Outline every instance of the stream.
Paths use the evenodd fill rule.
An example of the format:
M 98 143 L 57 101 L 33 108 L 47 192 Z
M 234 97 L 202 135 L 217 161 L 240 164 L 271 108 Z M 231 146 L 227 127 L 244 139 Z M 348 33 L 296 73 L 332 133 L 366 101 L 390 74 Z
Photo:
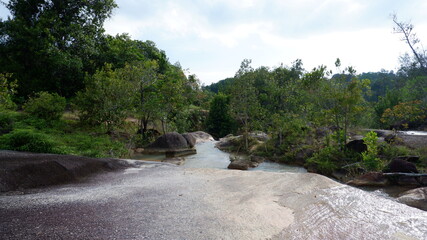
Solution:
M 215 147 L 216 142 L 210 141 L 200 143 L 196 144 L 197 154 L 185 156 L 185 163 L 180 167 L 187 168 L 208 168 L 223 169 L 227 169 L 230 162 L 230 154 L 222 151 Z M 294 172 L 303 173 L 307 172 L 305 168 L 272 162 L 263 162 L 257 168 L 252 168 L 248 171 L 256 171 L 279 172 Z M 163 155 L 155 155 L 139 154 L 132 157 L 135 159 L 150 161 L 162 161 L 166 157 Z

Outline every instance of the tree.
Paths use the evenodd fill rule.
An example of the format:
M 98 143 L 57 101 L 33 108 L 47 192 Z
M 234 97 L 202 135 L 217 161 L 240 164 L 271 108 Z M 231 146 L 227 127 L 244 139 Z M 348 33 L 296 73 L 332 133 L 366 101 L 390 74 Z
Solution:
M 406 42 L 407 44 L 410 48 L 419 66 L 424 73 L 425 74 L 427 74 L 427 58 L 426 54 L 424 50 L 419 48 L 418 45 L 420 42 L 419 38 L 415 35 L 417 34 L 413 32 L 414 26 L 409 22 L 401 22 L 397 19 L 397 15 L 393 13 L 392 18 L 396 26 L 393 29 L 395 33 L 402 34 L 403 36 L 401 40 Z
M 40 91 L 56 92 L 67 97 L 74 95 L 77 90 L 83 89 L 85 72 L 92 74 L 99 66 L 94 65 L 99 45 L 104 33 L 103 24 L 116 6 L 114 0 L 88 0 L 84 1 L 76 0 L 10 0 L 6 5 L 12 16 L 0 24 L 0 52 L 2 56 L 0 60 L 0 72 L 12 72 L 18 81 L 19 86 L 18 93 L 22 96 L 27 96 L 32 93 Z
M 155 83 L 159 79 L 157 71 L 158 67 L 157 61 L 153 60 L 144 61 L 136 62 L 131 65 L 129 64 L 125 64 L 124 68 L 115 70 L 119 73 L 119 78 L 132 85 L 133 108 L 136 115 L 138 117 L 140 126 L 139 131 L 144 139 L 145 139 L 148 128 L 148 123 L 156 116 L 157 112 L 161 107 Z
M 106 64 L 105 67 L 98 71 L 92 76 L 86 78 L 86 85 L 85 89 L 77 93 L 75 103 L 79 116 L 82 121 L 92 125 L 98 125 L 105 124 L 107 132 L 113 132 L 114 128 L 121 125 L 127 116 L 127 114 L 132 104 L 132 94 L 134 91 L 133 87 L 129 82 L 122 79 L 120 75 L 120 69 L 113 71 L 110 64 Z
M 249 132 L 252 128 L 253 124 L 255 121 L 256 117 L 260 110 L 260 106 L 257 97 L 256 89 L 253 84 L 254 84 L 253 68 L 250 66 L 251 60 L 246 59 L 242 61 L 240 68 L 237 72 L 235 76 L 235 80 L 232 87 L 231 92 L 231 106 L 232 112 L 236 119 L 240 121 L 242 128 L 243 132 L 243 136 L 245 143 L 245 150 L 248 150 L 249 146 L 248 138 Z
M 339 74 L 331 78 L 330 81 L 323 84 L 323 96 L 328 96 L 322 100 L 322 106 L 325 111 L 325 116 L 329 116 L 331 121 L 333 122 L 338 129 L 342 129 L 342 134 L 338 134 L 338 139 L 337 139 L 340 149 L 344 149 L 344 145 L 346 144 L 348 129 L 352 123 L 354 123 L 356 115 L 363 110 L 362 102 L 364 101 L 363 96 L 363 90 L 369 87 L 370 82 L 366 79 L 360 80 L 355 76 L 355 71 L 352 67 L 348 67 Z M 337 58 L 336 65 L 338 70 L 341 65 L 340 60 Z
M 235 120 L 231 117 L 230 108 L 230 97 L 221 93 L 220 93 L 214 97 L 210 105 L 209 113 L 208 118 L 206 123 L 208 132 L 214 136 L 214 137 L 219 138 L 226 136 L 226 135 L 234 132 L 235 124 Z
M 168 132 L 169 124 L 170 120 L 174 119 L 174 117 L 178 112 L 182 110 L 186 102 L 185 96 L 182 94 L 184 90 L 184 85 L 186 81 L 186 77 L 179 65 L 172 65 L 166 72 L 158 81 L 157 87 L 160 99 L 159 98 L 161 106 L 158 110 L 162 124 L 162 129 L 164 133 Z

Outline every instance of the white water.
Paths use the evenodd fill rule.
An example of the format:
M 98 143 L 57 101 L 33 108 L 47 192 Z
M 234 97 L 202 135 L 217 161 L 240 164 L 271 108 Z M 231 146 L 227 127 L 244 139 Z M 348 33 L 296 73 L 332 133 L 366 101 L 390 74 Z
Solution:
M 427 136 L 427 132 L 425 131 L 399 131 L 398 133 L 405 135 L 409 135 L 422 136 Z

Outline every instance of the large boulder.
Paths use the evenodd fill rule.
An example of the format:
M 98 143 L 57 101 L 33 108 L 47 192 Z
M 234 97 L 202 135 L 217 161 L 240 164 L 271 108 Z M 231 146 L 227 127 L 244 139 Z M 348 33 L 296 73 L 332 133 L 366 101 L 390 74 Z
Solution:
M 186 138 L 181 135 L 181 134 L 175 132 L 171 132 L 163 135 L 156 139 L 156 141 L 150 144 L 147 148 L 150 149 L 165 149 L 169 150 L 184 149 L 189 148 L 188 142 L 187 142 Z
M 418 188 L 407 191 L 399 195 L 398 201 L 405 204 L 422 210 L 427 211 L 427 187 L 421 187 L 423 188 Z
M 234 136 L 231 134 L 228 135 L 224 137 L 219 139 L 219 141 L 214 146 L 223 151 L 228 151 L 240 140 L 241 136 Z
M 194 132 L 189 133 L 196 139 L 196 143 L 200 143 L 210 141 L 214 141 L 214 138 L 209 134 L 205 132 L 201 131 L 198 131 Z
M 393 159 L 405 160 L 403 161 L 405 161 L 413 163 L 418 163 L 420 159 L 420 157 L 418 156 L 413 155 L 411 156 L 399 156 Z
M 402 157 L 398 157 L 398 158 L 393 159 L 385 168 L 383 172 L 388 173 L 398 173 L 396 172 L 405 173 L 418 173 L 418 171 L 415 164 L 402 159 Z
M 346 148 L 355 152 L 361 153 L 367 150 L 367 146 L 361 138 L 360 140 L 356 140 L 350 141 L 350 142 L 346 144 Z
M 192 148 L 195 146 L 196 142 L 196 138 L 190 133 L 185 133 L 181 135 L 186 139 L 186 140 L 189 147 Z

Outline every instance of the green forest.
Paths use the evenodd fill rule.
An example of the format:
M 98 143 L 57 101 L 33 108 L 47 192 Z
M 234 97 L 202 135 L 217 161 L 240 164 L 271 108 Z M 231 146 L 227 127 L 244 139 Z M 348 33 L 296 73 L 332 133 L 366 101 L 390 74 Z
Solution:
M 329 69 L 320 63 L 315 69 L 304 69 L 303 60 L 297 59 L 293 62 L 273 67 L 265 66 L 253 68 L 249 59 L 244 59 L 235 75 L 208 86 L 202 86 L 197 76 L 188 74 L 179 63 L 171 63 L 166 54 L 154 42 L 135 40 L 125 33 L 113 37 L 105 33 L 104 24 L 117 6 L 114 0 L 86 1 L 50 1 L 40 0 L 24 1 L 12 0 L 5 4 L 11 16 L 0 21 L 0 149 L 46 153 L 69 154 L 96 157 L 128 157 L 133 149 L 146 146 L 163 133 L 205 131 L 218 138 L 231 134 L 243 136 L 242 141 L 236 144 L 238 151 L 267 157 L 275 161 L 294 164 L 297 158 L 303 158 L 302 164 L 326 175 L 344 166 L 357 162 L 357 167 L 369 170 L 380 170 L 394 157 L 404 155 L 421 155 L 419 169 L 426 169 L 427 147 L 413 148 L 400 144 L 398 137 L 388 142 L 378 143 L 376 134 L 362 129 L 427 130 L 427 58 L 412 24 L 401 21 L 394 15 L 394 31 L 407 44 L 409 53 L 401 57 L 399 70 L 361 73 L 337 57 L 334 69 Z M 345 146 L 355 134 L 363 134 L 367 150 L 361 153 L 350 152 Z M 257 143 L 249 134 L 258 131 L 267 133 L 271 138 L 261 146 L 254 148 Z

